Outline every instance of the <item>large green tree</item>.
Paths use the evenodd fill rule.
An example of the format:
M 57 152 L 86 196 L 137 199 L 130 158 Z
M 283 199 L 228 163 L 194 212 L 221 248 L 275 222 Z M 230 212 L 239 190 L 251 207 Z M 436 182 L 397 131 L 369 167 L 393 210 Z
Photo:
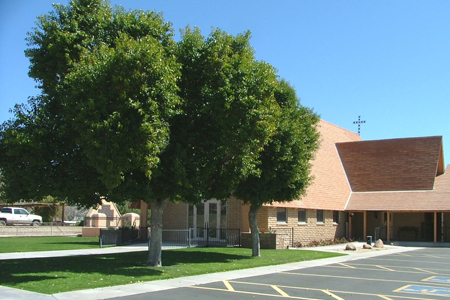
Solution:
M 133 11 L 126 12 L 120 8 L 113 9 L 106 3 L 99 0 L 73 0 L 68 6 L 54 5 L 54 11 L 38 17 L 37 26 L 28 36 L 29 48 L 25 51 L 31 62 L 29 76 L 35 79 L 42 92 L 39 96 L 31 99 L 28 106 L 15 106 L 15 118 L 5 123 L 0 137 L 2 154 L 1 163 L 5 186 L 6 197 L 11 200 L 37 198 L 50 195 L 68 199 L 69 203 L 92 205 L 122 182 L 124 174 L 131 169 L 140 168 L 148 179 L 159 160 L 158 156 L 167 144 L 169 136 L 169 120 L 176 112 L 179 101 L 176 82 L 179 76 L 179 65 L 176 60 L 172 29 L 163 19 L 161 15 L 153 12 Z
M 182 67 L 182 74 L 180 84 L 180 96 L 185 100 L 182 107 L 184 113 L 174 118 L 176 131 L 174 135 L 186 151 L 189 160 L 196 163 L 189 170 L 191 176 L 195 177 L 191 184 L 201 186 L 195 189 L 195 197 L 205 200 L 212 198 L 226 199 L 239 181 L 251 174 L 258 175 L 259 154 L 275 132 L 276 118 L 280 109 L 275 99 L 275 93 L 277 86 L 277 79 L 274 68 L 270 65 L 255 59 L 253 49 L 250 44 L 250 32 L 233 36 L 216 29 L 206 38 L 201 35 L 198 29 L 192 30 L 188 27 L 183 33 L 182 40 L 179 44 L 179 56 Z
M 100 197 L 105 196 L 117 203 L 134 197 L 137 193 L 131 192 L 125 197 L 119 197 L 126 176 L 134 171 L 142 175 L 147 186 L 151 179 L 152 172 L 158 165 L 160 155 L 169 142 L 169 121 L 178 111 L 180 103 L 177 84 L 180 72 L 171 25 L 165 22 L 161 15 L 153 12 L 125 11 L 121 8 L 112 8 L 105 2 L 98 0 L 73 0 L 68 6 L 56 5 L 51 13 L 38 17 L 37 26 L 28 36 L 29 48 L 25 51 L 31 62 L 29 75 L 37 81 L 42 94 L 31 99 L 28 105 L 15 106 L 13 119 L 3 124 L 0 133 L 0 166 L 3 183 L 2 196 L 10 201 L 22 199 L 39 199 L 47 195 L 66 198 L 69 204 L 92 206 L 100 202 Z
M 161 242 L 162 214 L 168 201 L 187 201 L 196 202 L 214 197 L 222 199 L 228 196 L 240 180 L 250 175 L 258 176 L 259 155 L 275 130 L 275 121 L 279 107 L 274 96 L 277 86 L 275 71 L 269 64 L 256 61 L 249 41 L 250 33 L 232 36 L 217 29 L 206 39 L 198 30 L 186 29 L 178 46 L 173 40 L 171 27 L 160 15 L 153 12 L 133 11 L 127 12 L 120 8 L 113 9 L 106 3 L 99 0 L 74 0 L 67 6 L 55 5 L 52 13 L 38 17 L 37 27 L 29 34 L 29 48 L 26 53 L 31 63 L 29 75 L 37 81 L 42 94 L 29 100 L 29 106 L 16 106 L 13 119 L 3 124 L 0 134 L 0 166 L 4 183 L 3 190 L 6 198 L 12 201 L 20 199 L 38 199 L 48 195 L 67 199 L 70 204 L 91 206 L 99 202 L 101 195 L 113 201 L 142 200 L 152 204 L 152 239 L 148 265 L 161 266 Z
M 249 222 L 252 238 L 252 256 L 260 256 L 259 232 L 257 222 L 257 214 L 263 205 L 278 201 L 283 202 L 298 199 L 305 194 L 306 190 L 312 179 L 310 172 L 312 159 L 319 145 L 319 133 L 316 126 L 320 118 L 313 111 L 301 105 L 294 89 L 285 81 L 281 80 L 275 96 L 278 103 L 281 108 L 281 113 L 277 120 L 276 132 L 260 154 L 258 167 L 260 171 L 259 176 L 251 175 L 240 182 L 234 193 L 238 199 L 242 199 L 245 204 L 250 204 L 249 217 Z
M 250 33 L 233 36 L 219 30 L 214 30 L 208 37 L 204 37 L 198 29 L 193 30 L 186 28 L 178 45 L 177 56 L 182 68 L 182 74 L 178 83 L 180 90 L 179 95 L 183 100 L 178 114 L 170 120 L 170 141 L 160 156 L 160 163 L 154 171 L 150 182 L 146 181 L 145 176 L 139 170 L 128 172 L 121 189 L 126 196 L 132 191 L 139 193 L 143 199 L 152 199 L 151 208 L 152 239 L 148 265 L 161 266 L 161 251 L 162 215 L 168 202 L 184 201 L 194 203 L 213 198 L 224 199 L 229 196 L 240 180 L 251 174 L 258 174 L 257 168 L 259 153 L 268 142 L 275 129 L 275 117 L 279 108 L 275 100 L 275 93 L 277 85 L 275 70 L 270 65 L 255 60 L 254 52 L 250 44 Z

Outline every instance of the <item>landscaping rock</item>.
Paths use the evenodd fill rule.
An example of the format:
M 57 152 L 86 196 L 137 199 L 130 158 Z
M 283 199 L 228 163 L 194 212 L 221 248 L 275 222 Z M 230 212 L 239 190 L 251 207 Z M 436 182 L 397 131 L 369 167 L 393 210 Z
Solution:
M 383 248 L 384 246 L 384 244 L 382 240 L 380 239 L 378 239 L 375 244 L 375 247 L 378 248 Z
M 372 246 L 368 244 L 363 244 L 363 249 L 372 249 Z
M 345 250 L 347 250 L 356 251 L 356 247 L 355 245 L 350 243 L 351 244 L 348 244 L 346 245 Z

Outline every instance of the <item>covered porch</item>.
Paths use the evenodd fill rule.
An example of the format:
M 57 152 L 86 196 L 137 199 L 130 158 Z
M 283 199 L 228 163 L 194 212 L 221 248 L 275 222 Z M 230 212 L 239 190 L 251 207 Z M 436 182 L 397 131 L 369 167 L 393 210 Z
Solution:
M 357 240 L 366 240 L 369 235 L 373 240 L 380 239 L 386 242 L 398 241 L 417 242 L 423 242 L 446 243 L 450 242 L 450 212 L 437 211 L 433 212 L 423 211 L 348 211 L 349 216 L 348 233 L 350 238 Z

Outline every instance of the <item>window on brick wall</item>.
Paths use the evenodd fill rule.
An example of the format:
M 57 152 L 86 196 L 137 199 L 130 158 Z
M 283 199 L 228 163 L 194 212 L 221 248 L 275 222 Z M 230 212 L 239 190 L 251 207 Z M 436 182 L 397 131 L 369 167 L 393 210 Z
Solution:
M 338 224 L 339 224 L 340 220 L 339 218 L 340 214 L 339 211 L 333 211 L 333 223 Z
M 299 209 L 298 212 L 298 223 L 307 223 L 306 214 L 306 210 L 304 209 Z
M 317 210 L 317 223 L 324 223 L 324 211 L 322 210 Z
M 277 223 L 286 223 L 287 221 L 287 209 L 285 208 L 278 207 L 277 210 Z

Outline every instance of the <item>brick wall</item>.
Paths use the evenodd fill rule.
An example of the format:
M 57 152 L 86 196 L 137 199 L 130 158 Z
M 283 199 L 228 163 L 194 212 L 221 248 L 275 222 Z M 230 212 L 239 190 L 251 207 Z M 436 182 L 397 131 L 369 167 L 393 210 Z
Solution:
M 260 232 L 262 233 L 267 232 L 269 231 L 270 221 L 270 217 L 271 211 L 273 211 L 274 209 L 272 208 L 266 207 L 262 207 L 259 211 L 257 217 L 258 227 Z M 275 213 L 276 215 L 276 209 L 275 209 Z
M 175 204 L 173 203 L 169 203 L 166 208 L 163 215 L 163 229 L 184 229 L 188 228 L 189 224 L 188 208 L 188 204 L 184 203 Z M 227 227 L 234 229 L 241 229 L 242 231 L 243 225 L 243 209 L 242 202 L 234 198 L 230 198 L 227 202 Z M 203 224 L 200 225 L 202 228 Z
M 311 241 L 316 241 L 333 239 L 336 237 L 345 237 L 345 228 L 344 213 L 340 212 L 340 224 L 333 223 L 333 211 L 324 211 L 324 223 L 317 223 L 317 210 L 307 210 L 307 224 L 297 224 L 297 227 L 295 229 L 295 242 L 300 243 L 304 246 L 308 245 Z
M 239 229 L 243 230 L 243 215 L 242 210 L 243 206 L 241 201 L 233 197 L 227 200 L 227 228 L 234 229 Z
M 277 223 L 277 208 L 267 208 L 266 210 L 268 214 L 268 226 L 267 230 L 286 233 L 295 235 L 290 237 L 293 242 L 294 246 L 300 243 L 305 246 L 311 242 L 316 241 L 332 239 L 336 237 L 343 238 L 346 234 L 346 212 L 340 212 L 340 220 L 339 224 L 333 223 L 333 211 L 324 211 L 324 223 L 317 223 L 317 210 L 306 210 L 306 215 L 307 219 L 306 223 L 298 223 L 298 209 L 287 209 L 287 223 Z
M 336 237 L 345 237 L 346 231 L 346 212 L 340 212 L 340 220 L 339 224 L 333 223 L 333 211 L 324 211 L 324 221 L 321 225 L 317 223 L 317 211 L 310 209 L 306 210 L 307 222 L 303 224 L 298 223 L 298 209 L 287 208 L 287 223 L 277 223 L 277 208 L 263 206 L 258 213 L 258 228 L 261 233 L 277 231 L 278 233 L 289 234 L 290 245 L 295 246 L 295 244 L 300 243 L 304 246 L 313 241 L 332 239 Z M 249 232 L 248 223 L 248 215 L 249 205 L 242 205 L 241 201 L 231 197 L 227 202 L 227 228 L 239 228 L 243 232 Z M 188 205 L 184 203 L 177 204 L 169 203 L 163 215 L 163 223 L 164 229 L 184 229 L 188 228 Z
M 170 202 L 165 209 L 163 215 L 163 229 L 188 229 L 188 204 L 184 203 L 180 203 L 176 204 L 172 202 Z
M 282 234 L 260 233 L 260 249 L 286 249 L 290 244 L 289 238 L 287 234 Z M 251 233 L 241 233 L 241 246 L 244 248 L 252 248 L 252 240 Z

